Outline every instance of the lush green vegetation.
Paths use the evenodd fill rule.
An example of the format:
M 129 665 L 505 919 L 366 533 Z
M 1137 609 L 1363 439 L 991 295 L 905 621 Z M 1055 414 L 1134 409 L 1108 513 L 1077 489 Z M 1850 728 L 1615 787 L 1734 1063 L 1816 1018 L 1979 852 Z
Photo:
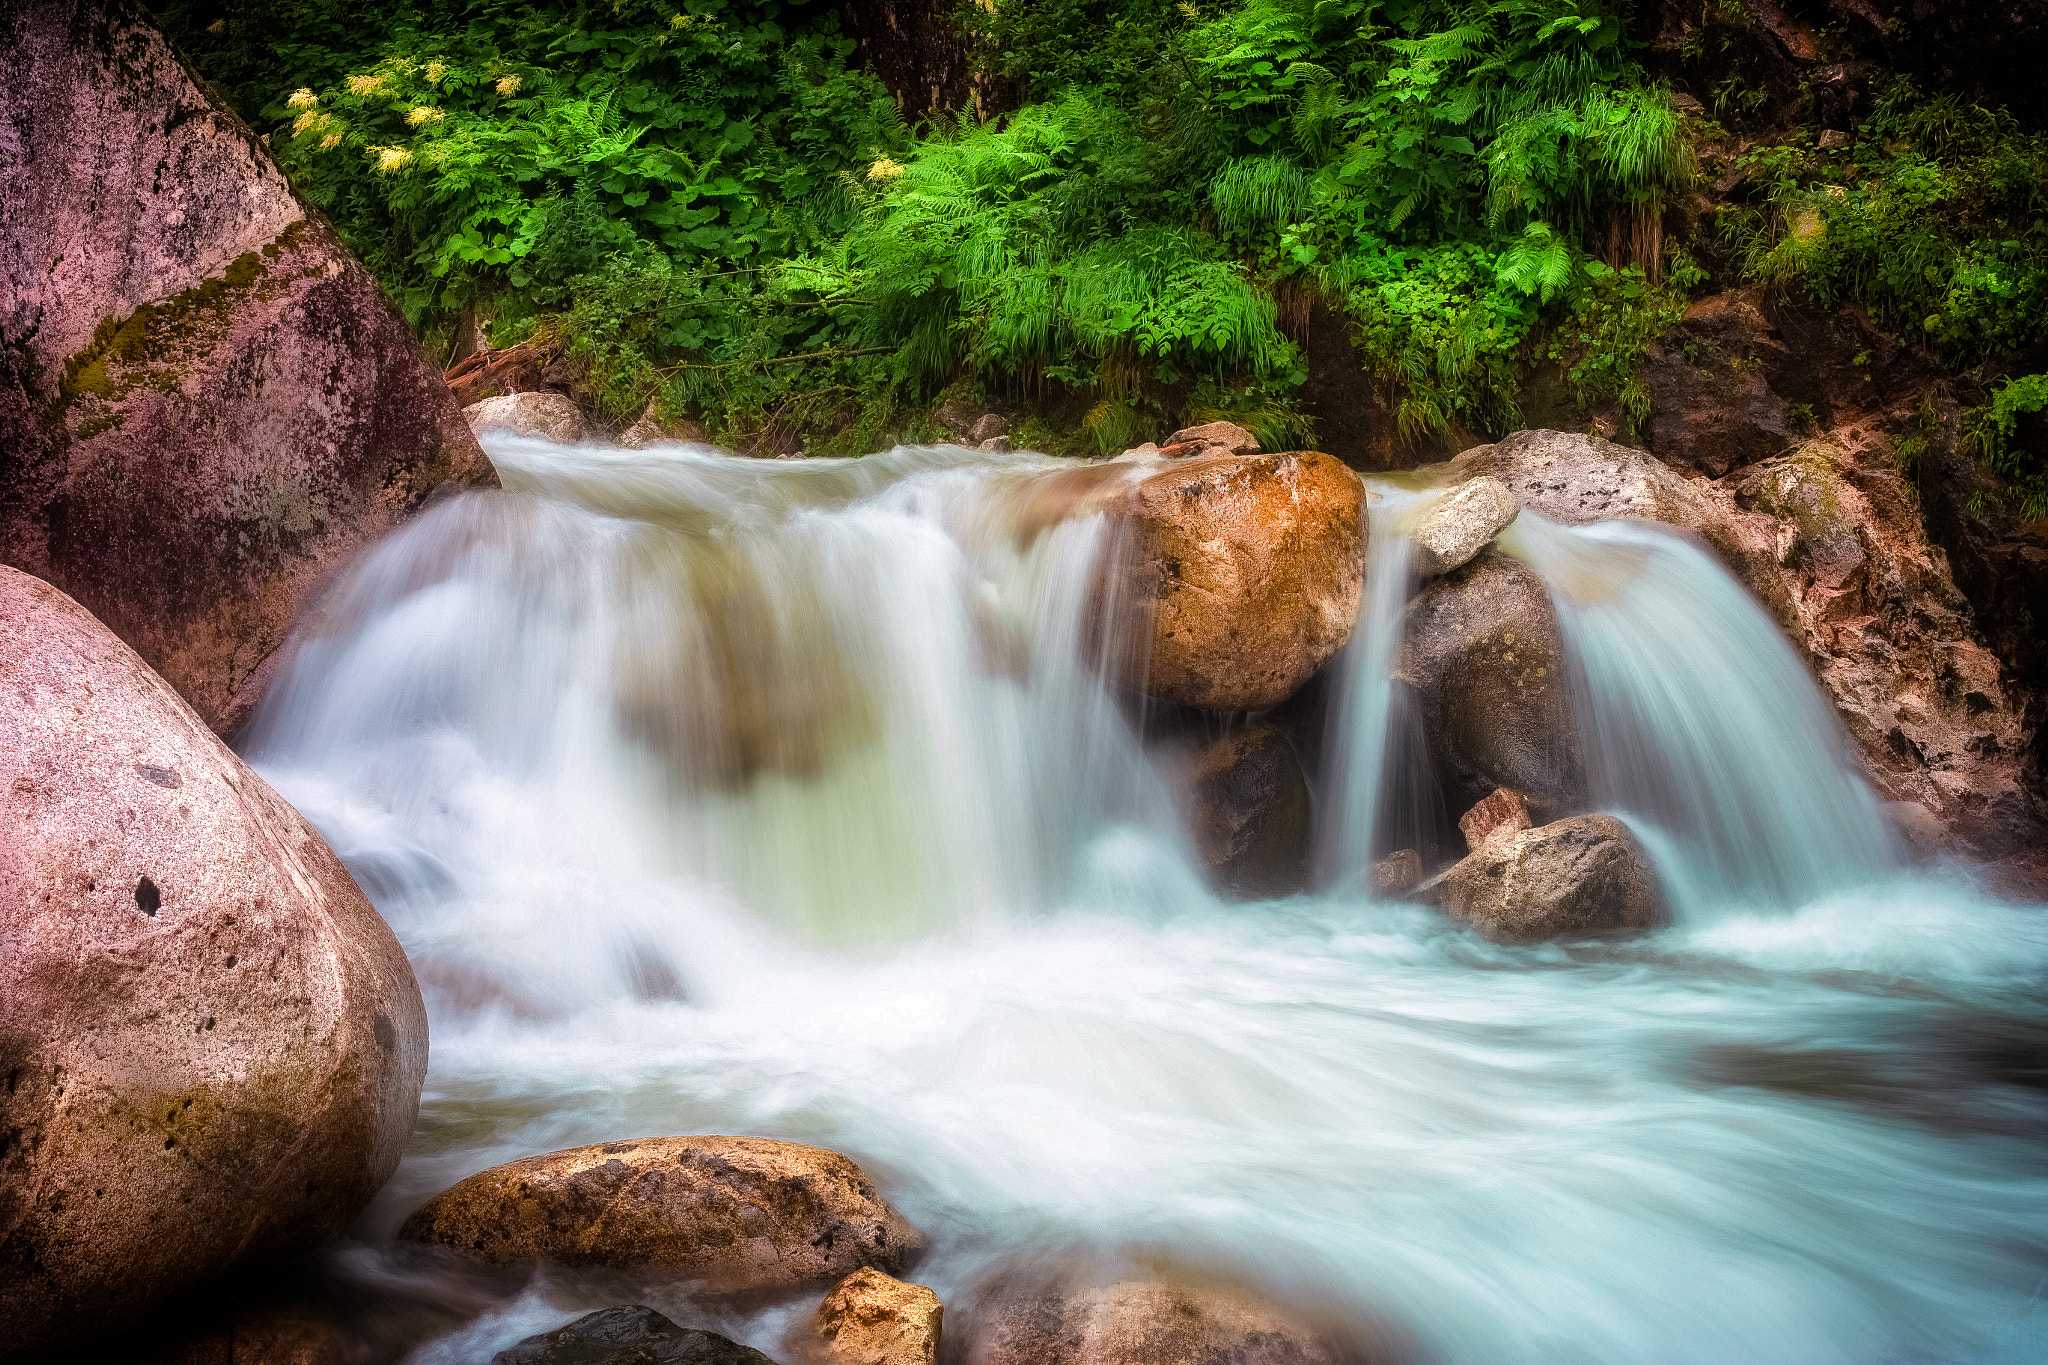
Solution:
M 1184 419 L 1230 414 L 1274 441 L 1307 438 L 1294 403 L 1303 365 L 1282 319 L 1317 298 L 1347 316 L 1409 433 L 1511 427 L 1518 371 L 1548 355 L 1564 364 L 1581 397 L 1643 411 L 1630 356 L 1677 307 L 1656 230 L 1659 203 L 1689 171 L 1678 116 L 1635 62 L 1620 7 L 1589 0 L 1265 0 L 1215 5 L 1032 0 L 976 14 L 988 65 L 1024 93 L 1024 107 L 1001 119 L 945 118 L 907 129 L 824 5 L 727 5 L 724 0 L 342 5 L 326 0 L 247 0 L 213 28 L 214 6 L 170 10 L 172 34 L 272 141 L 290 170 L 431 338 L 473 308 L 502 344 L 539 326 L 572 344 L 615 416 L 659 393 L 670 410 L 699 410 L 729 439 L 778 423 L 849 450 L 912 433 L 936 396 L 962 387 L 1030 393 L 1081 417 L 1077 429 L 1033 433 L 1047 443 L 1111 448 Z

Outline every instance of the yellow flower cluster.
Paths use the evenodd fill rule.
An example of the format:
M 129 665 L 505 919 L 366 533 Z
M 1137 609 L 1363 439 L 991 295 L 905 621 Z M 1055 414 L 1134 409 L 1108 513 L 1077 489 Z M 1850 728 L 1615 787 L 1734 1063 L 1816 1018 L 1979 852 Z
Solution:
M 339 146 L 343 142 L 342 134 L 334 131 L 323 138 L 320 144 L 321 150 L 331 150 Z
M 412 153 L 406 148 L 394 146 L 386 147 L 372 146 L 369 150 L 376 154 L 376 169 L 381 174 L 393 174 L 403 169 L 412 159 Z
M 288 109 L 312 109 L 317 103 L 317 97 L 311 89 L 302 87 L 291 94 L 285 102 Z
M 885 155 L 872 163 L 867 172 L 869 180 L 886 182 L 901 176 L 906 168 Z
M 441 109 L 426 105 L 418 105 L 411 108 L 407 115 L 407 124 L 415 129 L 432 123 L 438 123 L 446 117 Z
M 518 91 L 522 83 L 522 78 L 516 74 L 507 74 L 499 79 L 495 84 L 495 89 L 501 97 L 510 98 Z
M 429 83 L 438 84 L 444 77 L 448 70 L 448 64 L 442 61 L 436 60 L 428 63 L 425 69 L 425 77 Z
M 678 30 L 685 29 L 691 25 L 693 17 L 679 13 L 671 17 L 670 28 Z
M 372 96 L 382 92 L 384 77 L 381 73 L 347 76 L 345 83 L 350 94 L 362 97 Z

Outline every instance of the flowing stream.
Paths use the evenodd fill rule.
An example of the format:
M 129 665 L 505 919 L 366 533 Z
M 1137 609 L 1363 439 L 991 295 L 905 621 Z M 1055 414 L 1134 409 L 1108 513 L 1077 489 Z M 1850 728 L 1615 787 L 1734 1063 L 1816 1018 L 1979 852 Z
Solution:
M 1228 1276 L 1340 1329 L 1383 1359 L 1488 1362 L 2030 1362 L 2048 1358 L 2048 922 L 1949 873 L 1901 870 L 1810 679 L 1740 589 L 1683 542 L 1635 526 L 1562 530 L 1524 516 L 1503 543 L 1546 577 L 1567 629 L 1598 798 L 1642 829 L 1681 908 L 1674 928 L 1601 943 L 1501 948 L 1415 906 L 1372 903 L 1350 875 L 1325 895 L 1241 906 L 1216 902 L 1189 861 L 1174 765 L 1151 756 L 1094 666 L 1126 626 L 1094 602 L 1095 567 L 1118 549 L 1113 523 L 1063 507 L 1056 460 L 936 448 L 844 461 L 750 461 L 684 448 L 632 453 L 492 442 L 506 490 L 447 499 L 377 546 L 322 602 L 243 742 L 250 760 L 319 826 L 396 929 L 428 994 L 434 1056 L 415 1144 L 332 1274 L 440 1316 L 413 1361 L 469 1362 L 588 1308 L 641 1300 L 776 1352 L 806 1303 L 741 1309 L 681 1302 L 658 1280 L 555 1272 L 479 1289 L 388 1245 L 409 1210 L 469 1172 L 531 1153 L 623 1137 L 722 1131 L 817 1142 L 852 1154 L 934 1244 L 912 1277 L 939 1290 L 958 1333 L 986 1273 L 1017 1255 L 1117 1255 Z M 1382 685 L 1409 567 L 1391 543 L 1378 546 L 1321 793 L 1324 822 L 1367 823 L 1399 766 Z M 1371 829 L 1326 837 L 1326 864 L 1355 871 Z

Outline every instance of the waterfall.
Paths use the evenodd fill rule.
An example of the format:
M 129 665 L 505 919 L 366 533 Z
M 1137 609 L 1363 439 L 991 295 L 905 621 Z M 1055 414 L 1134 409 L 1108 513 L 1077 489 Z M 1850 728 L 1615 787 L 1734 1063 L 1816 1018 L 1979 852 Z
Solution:
M 933 1243 L 914 1273 L 971 1337 L 978 1289 L 1021 1259 L 1118 1252 L 1240 1283 L 1366 1341 L 1392 1323 L 1402 1359 L 1542 1364 L 1902 1361 L 2015 1365 L 2043 1358 L 2048 1221 L 2037 1041 L 2048 1037 L 2048 920 L 1939 877 L 1894 870 L 1824 703 L 1775 628 L 1712 561 L 1675 536 L 1634 524 L 1563 530 L 1524 514 L 1503 540 L 1551 585 L 1577 680 L 1595 799 L 1637 823 L 1681 901 L 1676 926 L 1623 941 L 1503 947 L 1417 905 L 1375 904 L 1348 881 L 1312 898 L 1223 905 L 1194 873 L 1169 760 L 1154 761 L 1098 661 L 1127 658 L 1133 630 L 1096 586 L 1123 548 L 1086 489 L 1145 471 L 947 447 L 828 461 L 741 461 L 702 448 L 627 452 L 492 439 L 504 486 L 433 505 L 349 569 L 301 624 L 243 749 L 318 827 L 393 926 L 425 988 L 433 1055 L 414 1145 L 345 1244 L 320 1255 L 349 1301 L 418 1327 L 406 1365 L 478 1365 L 525 1335 L 631 1300 L 785 1358 L 816 1296 L 764 1307 L 701 1302 L 661 1273 L 559 1267 L 486 1285 L 389 1243 L 406 1214 L 469 1173 L 535 1153 L 635 1136 L 730 1132 L 822 1144 L 850 1154 Z M 1366 615 L 1344 659 L 1322 816 L 1327 866 L 1356 873 L 1428 804 L 1394 672 L 1413 574 L 1404 530 L 1428 493 L 1377 483 Z
M 458 908 L 441 907 L 424 977 L 460 992 L 563 1001 L 678 987 L 687 937 L 653 911 L 571 910 L 611 878 L 679 879 L 814 942 L 884 942 L 1056 902 L 1071 887 L 1087 848 L 1124 825 L 1169 848 L 1180 840 L 1171 801 L 1094 664 L 1114 647 L 1092 637 L 1120 627 L 1094 589 L 1119 530 L 1100 514 L 1037 524 L 1031 496 L 1059 461 L 1020 457 L 995 470 L 963 451 L 904 451 L 859 461 L 748 462 L 703 449 L 631 454 L 513 442 L 494 451 L 507 492 L 437 506 L 386 540 L 330 596 L 243 741 L 253 762 L 286 767 L 307 750 L 352 757 L 356 790 L 317 798 L 401 812 L 400 849 L 384 847 L 359 874 L 399 910 L 451 881 L 472 889 Z M 583 919 L 589 931 L 565 947 L 543 922 L 518 930 L 505 921 L 537 882 L 559 884 L 546 921 Z
M 1767 614 L 1710 554 L 1665 528 L 1633 520 L 1565 528 L 1524 509 L 1498 539 L 1501 548 L 1533 568 L 1550 592 L 1572 667 L 1575 714 L 1585 751 L 1591 808 L 1623 815 L 1649 847 L 1680 915 L 1757 904 L 1791 907 L 1885 874 L 1896 861 L 1875 797 L 1857 774 L 1841 727 L 1807 670 Z M 1414 576 L 1411 528 L 1442 495 L 1375 481 L 1365 610 L 1339 664 L 1338 715 L 1332 727 L 1326 819 L 1321 835 L 1326 881 L 1355 886 L 1371 862 L 1417 825 L 1425 780 L 1393 683 Z
M 1892 871 L 1895 856 L 1875 796 L 1856 771 L 1846 736 L 1816 683 L 1767 613 L 1708 552 L 1663 526 L 1622 520 L 1577 528 L 1560 526 L 1525 510 L 1499 539 L 1503 549 L 1535 568 L 1550 590 L 1572 665 L 1575 698 L 1593 806 L 1623 815 L 1651 848 L 1678 913 L 1760 902 L 1790 907 Z

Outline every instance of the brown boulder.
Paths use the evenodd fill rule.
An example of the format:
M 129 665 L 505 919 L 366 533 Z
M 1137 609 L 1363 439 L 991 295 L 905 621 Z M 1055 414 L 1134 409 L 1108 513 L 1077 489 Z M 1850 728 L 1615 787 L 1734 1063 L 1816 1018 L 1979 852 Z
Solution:
M 925 1238 L 886 1202 L 854 1162 L 826 1149 L 758 1138 L 695 1136 L 613 1142 L 530 1157 L 472 1175 L 429 1201 L 405 1222 L 400 1239 L 440 1245 L 487 1264 L 518 1265 L 547 1260 L 569 1265 L 659 1266 L 676 1270 L 716 1293 L 781 1289 L 839 1277 L 865 1265 L 898 1272 L 925 1246 Z
M 1372 863 L 1369 868 L 1368 883 L 1370 894 L 1377 899 L 1391 899 L 1405 896 L 1423 881 L 1423 866 L 1419 851 L 1413 848 L 1404 848 Z
M 968 1365 L 1226 1365 L 1333 1365 L 1341 1356 L 1316 1334 L 1266 1302 L 1236 1289 L 1194 1287 L 1169 1281 L 1127 1280 L 1099 1287 L 1053 1289 L 998 1299 L 979 1313 L 976 1336 L 968 1351 Z
M 107 1329 L 237 1263 L 258 1262 L 312 1245 L 342 1228 L 391 1174 L 412 1131 L 426 1063 L 427 1024 L 417 985 L 396 940 L 317 833 L 212 734 L 190 708 L 128 648 L 58 590 L 0 567 L 0 687 L 9 701 L 0 729 L 0 1076 L 0 1339 L 19 1349 Z
M 1466 810 L 1503 786 L 1525 794 L 1532 808 L 1546 819 L 1584 808 L 1585 786 L 1582 751 L 1574 721 L 1563 642 L 1547 589 L 1532 569 L 1490 547 L 1460 569 L 1427 585 L 1408 605 L 1397 681 L 1411 690 L 1431 765 L 1450 810 Z
M 907 1284 L 871 1268 L 862 1268 L 842 1280 L 821 1303 L 812 1320 L 812 1327 L 830 1359 L 848 1365 L 936 1365 L 943 1329 L 943 1309 L 937 1295 L 927 1287 Z
M 1626 825 L 1610 815 L 1577 815 L 1537 828 L 1497 834 L 1476 851 L 1420 888 L 1420 897 L 1470 920 L 1490 938 L 1515 943 L 1617 930 L 1651 928 L 1668 922 L 1669 916 L 1652 864 Z
M 1362 485 L 1356 475 L 1326 453 L 1289 453 L 1180 460 L 1143 479 L 1108 503 L 1132 528 L 1131 550 L 1115 575 L 1123 603 L 1152 626 L 1118 664 L 1127 682 L 1156 699 L 1215 711 L 1264 710 L 1285 700 L 1345 643 L 1356 621 L 1363 575 Z
M 1690 307 L 1682 321 L 1650 345 L 1640 366 L 1640 377 L 1652 403 L 1647 438 L 1660 459 L 1719 478 L 1733 469 L 1784 453 L 1797 439 L 1788 425 L 1785 403 L 1771 390 L 1765 370 L 1786 351 L 1755 301 L 1740 293 L 1709 296 Z
M 1215 885 L 1227 894 L 1252 897 L 1282 896 L 1304 889 L 1309 874 L 1312 798 L 1295 751 L 1279 728 L 1262 722 L 1205 745 L 1195 761 L 1192 828 L 1198 857 Z
M 496 478 L 442 382 L 382 289 L 296 196 L 257 138 L 199 85 L 137 8 L 105 0 L 58 0 L 0 9 L 0 121 L 15 131 L 0 142 L 0 514 L 0 560 L 63 587 L 144 657 L 222 735 L 233 732 L 254 706 L 294 616 L 324 575 L 421 505 L 444 481 L 491 484 Z

